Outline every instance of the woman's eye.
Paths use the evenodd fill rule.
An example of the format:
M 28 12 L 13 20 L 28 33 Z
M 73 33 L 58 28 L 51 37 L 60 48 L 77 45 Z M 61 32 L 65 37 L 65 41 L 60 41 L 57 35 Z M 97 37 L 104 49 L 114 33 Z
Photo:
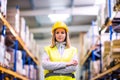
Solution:
M 56 34 L 59 34 L 59 32 L 56 32 Z
M 64 34 L 64 32 L 61 32 L 61 34 Z

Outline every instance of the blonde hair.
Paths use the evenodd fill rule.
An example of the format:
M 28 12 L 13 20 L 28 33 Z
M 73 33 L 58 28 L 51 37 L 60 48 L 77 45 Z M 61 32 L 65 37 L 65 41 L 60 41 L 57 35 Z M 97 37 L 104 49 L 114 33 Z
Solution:
M 66 36 L 65 40 L 66 44 L 66 48 L 70 48 L 71 44 L 70 43 L 69 33 L 67 32 L 66 31 Z M 55 34 L 55 30 L 53 34 L 52 33 L 51 45 L 50 47 L 52 48 L 55 47 L 56 43 Z

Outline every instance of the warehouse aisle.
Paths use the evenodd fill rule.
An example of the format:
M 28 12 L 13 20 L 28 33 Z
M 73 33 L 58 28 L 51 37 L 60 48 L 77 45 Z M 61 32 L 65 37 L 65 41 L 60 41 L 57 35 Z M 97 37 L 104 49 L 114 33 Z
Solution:
M 0 60 L 0 80 L 46 80 L 53 77 L 59 77 L 58 80 L 61 77 L 65 78 L 65 77 L 73 79 L 74 75 L 76 80 L 119 80 L 120 78 L 120 34 L 120 0 L 88 0 L 90 1 L 82 0 L 0 0 L 0 55 L 1 53 Z M 50 70 L 49 69 L 45 69 L 42 63 L 45 50 L 47 56 L 51 58 L 46 59 L 53 64 L 59 61 L 61 61 L 61 63 L 67 63 L 57 66 L 58 67 L 63 68 L 57 71 L 59 72 L 50 69 L 56 67 L 54 66 L 49 66 Z M 77 58 L 70 55 L 66 55 L 60 58 L 59 57 L 59 53 L 63 53 L 66 48 L 60 48 L 56 46 L 60 43 L 56 42 L 61 42 L 60 45 L 64 46 L 68 45 L 67 42 L 68 36 L 69 36 L 72 47 L 68 48 L 69 53 L 73 54 L 77 53 Z M 44 51 L 44 47 L 50 45 L 51 41 L 55 42 L 55 46 L 59 49 L 55 52 L 51 50 L 55 48 L 49 48 L 47 47 Z M 58 73 L 53 75 L 53 74 L 49 76 L 49 78 L 44 78 L 45 75 L 44 70 L 48 70 L 49 72 Z M 57 38 L 57 33 L 56 31 L 60 32 L 59 28 L 64 30 L 61 35 L 64 37 Z M 60 26 L 58 24 L 53 28 L 55 22 L 58 21 L 65 23 Z M 58 54 L 56 59 L 55 57 L 52 53 Z M 65 60 L 59 60 L 58 59 L 66 58 Z M 77 69 L 72 69 L 77 65 Z M 64 38 L 66 38 L 62 41 L 59 41 Z M 67 43 L 62 43 L 64 40 Z M 68 66 L 69 62 L 72 64 Z M 69 74 L 62 74 L 67 73 L 67 70 Z M 51 37 L 55 37 L 52 40 Z M 50 63 L 46 63 L 47 66 Z M 70 70 L 74 70 L 71 73 Z M 57 59 L 58 61 L 53 61 Z M 68 61 L 68 59 L 72 59 L 70 60 Z M 65 53 L 68 54 L 68 52 Z M 71 76 L 72 73 L 72 77 Z

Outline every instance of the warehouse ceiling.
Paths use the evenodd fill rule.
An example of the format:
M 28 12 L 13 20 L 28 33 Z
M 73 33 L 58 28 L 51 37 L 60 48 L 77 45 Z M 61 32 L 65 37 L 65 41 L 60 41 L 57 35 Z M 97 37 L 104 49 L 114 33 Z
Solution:
M 98 12 L 99 6 L 95 4 L 96 2 L 96 0 L 8 0 L 8 8 L 15 8 L 15 7 L 17 4 L 20 8 L 20 14 L 25 18 L 26 22 L 30 29 L 30 31 L 34 33 L 34 38 L 37 40 L 42 40 L 50 37 L 50 30 L 53 23 L 49 17 L 47 16 L 50 14 L 69 14 L 70 16 L 64 22 L 69 26 L 70 32 L 70 36 L 72 37 L 76 35 L 79 35 L 80 32 L 84 32 L 88 31 L 89 27 L 90 27 L 91 23 L 92 20 L 96 20 Z M 97 0 L 100 1 L 102 0 Z M 58 17 L 53 17 L 56 18 Z

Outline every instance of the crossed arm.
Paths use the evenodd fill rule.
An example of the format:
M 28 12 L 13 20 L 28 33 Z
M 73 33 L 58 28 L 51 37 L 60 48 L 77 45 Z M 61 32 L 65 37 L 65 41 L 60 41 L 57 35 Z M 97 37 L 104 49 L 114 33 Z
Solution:
M 70 62 L 51 62 L 48 55 L 46 54 L 48 53 L 44 53 L 44 54 L 42 58 L 42 64 L 43 68 L 47 70 L 51 70 L 55 73 L 71 73 L 75 71 L 76 71 L 76 70 L 78 63 L 77 55 L 75 54 L 73 58 Z

